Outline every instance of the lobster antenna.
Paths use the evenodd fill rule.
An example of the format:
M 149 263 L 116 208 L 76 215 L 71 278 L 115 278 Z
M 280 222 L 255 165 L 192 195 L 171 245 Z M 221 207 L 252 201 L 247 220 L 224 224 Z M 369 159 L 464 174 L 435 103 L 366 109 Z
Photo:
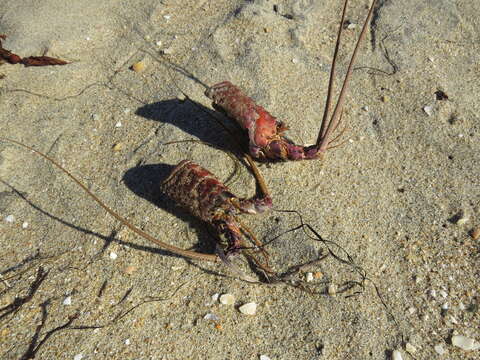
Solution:
M 374 7 L 376 0 L 373 0 L 369 10 L 368 15 L 364 23 L 361 33 L 357 42 L 350 61 L 348 67 L 346 75 L 339 95 L 338 100 L 333 113 L 330 121 L 324 135 L 319 137 L 317 140 L 317 146 L 319 146 L 318 152 L 322 153 L 325 152 L 328 146 L 328 138 L 335 127 L 344 104 L 345 97 L 348 86 L 353 68 L 353 65 L 356 59 L 360 45 L 363 40 L 365 36 L 367 27 L 373 14 Z
M 348 4 L 348 0 L 345 0 L 343 8 L 342 13 L 341 19 L 338 31 L 337 38 L 332 63 L 329 80 L 326 103 L 325 106 L 323 117 L 316 144 L 318 147 L 325 134 L 327 126 L 327 119 L 329 114 L 331 102 L 333 91 L 333 85 L 334 81 L 336 64 L 341 40 L 341 36 L 345 19 L 346 9 Z
M 82 183 L 69 172 L 53 159 L 39 151 L 27 145 L 12 139 L 0 137 L 0 140 L 16 144 L 33 152 L 50 162 L 63 172 L 77 184 L 107 212 L 116 219 L 131 230 L 143 238 L 152 242 L 159 246 L 162 249 L 177 255 L 197 260 L 203 260 L 215 262 L 219 261 L 219 259 L 216 255 L 206 254 L 196 252 L 182 249 L 159 240 L 148 234 L 132 224 L 108 207 Z

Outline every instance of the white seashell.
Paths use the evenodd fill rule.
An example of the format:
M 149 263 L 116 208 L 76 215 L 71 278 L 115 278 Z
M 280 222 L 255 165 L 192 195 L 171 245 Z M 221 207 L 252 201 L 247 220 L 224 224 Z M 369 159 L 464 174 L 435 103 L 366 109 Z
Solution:
M 209 313 L 204 316 L 204 320 L 217 321 L 219 321 L 220 320 L 218 316 L 212 313 Z
M 67 305 L 67 306 L 72 304 L 72 300 L 71 296 L 69 296 L 65 298 L 63 302 L 63 305 Z
M 235 301 L 235 297 L 231 294 L 224 294 L 220 296 L 220 303 L 221 303 L 225 305 L 233 305 Z
M 256 314 L 257 304 L 254 302 L 249 302 L 251 303 L 247 303 L 239 307 L 239 311 L 243 314 L 248 315 L 254 315 Z
M 458 335 L 456 335 L 452 337 L 452 344 L 455 346 L 467 351 L 472 350 L 476 350 L 480 349 L 480 343 L 477 342 L 473 339 L 464 336 Z

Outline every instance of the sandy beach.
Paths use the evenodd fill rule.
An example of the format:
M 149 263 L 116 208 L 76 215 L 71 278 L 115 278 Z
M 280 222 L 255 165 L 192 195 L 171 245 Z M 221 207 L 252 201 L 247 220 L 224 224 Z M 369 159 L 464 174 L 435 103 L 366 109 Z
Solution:
M 14 144 L 0 140 L 0 359 L 213 359 L 327 359 L 331 360 L 438 359 L 480 359 L 480 101 L 480 1 L 454 1 L 378 0 L 355 66 L 342 118 L 347 130 L 323 160 L 257 163 L 273 198 L 274 210 L 260 215 L 239 217 L 267 246 L 272 267 L 279 273 L 326 255 L 322 260 L 304 268 L 289 282 L 274 284 L 244 282 L 223 264 L 189 260 L 169 253 L 131 232 L 108 214 L 68 177 L 42 158 Z M 189 158 L 214 173 L 240 198 L 254 195 L 256 181 L 245 165 L 228 154 L 239 152 L 234 142 L 214 118 L 219 119 L 241 139 L 244 135 L 228 117 L 214 110 L 204 94 L 206 87 L 228 79 L 289 126 L 288 136 L 298 144 L 312 144 L 316 140 L 325 104 L 328 82 L 343 0 L 116 1 L 6 0 L 0 2 L 0 32 L 3 48 L 21 56 L 44 55 L 69 61 L 65 66 L 28 67 L 4 62 L 0 67 L 0 136 L 20 141 L 54 158 L 110 207 L 144 231 L 171 245 L 214 254 L 214 239 L 204 223 L 179 208 L 160 191 L 160 184 L 179 161 Z M 364 0 L 351 0 L 348 6 L 334 89 L 337 94 L 371 2 Z M 244 315 L 239 309 L 248 302 L 257 304 L 255 315 Z M 222 294 L 233 294 L 233 303 L 221 304 Z M 321 236 L 298 228 L 302 220 Z M 241 255 L 235 261 L 249 271 Z

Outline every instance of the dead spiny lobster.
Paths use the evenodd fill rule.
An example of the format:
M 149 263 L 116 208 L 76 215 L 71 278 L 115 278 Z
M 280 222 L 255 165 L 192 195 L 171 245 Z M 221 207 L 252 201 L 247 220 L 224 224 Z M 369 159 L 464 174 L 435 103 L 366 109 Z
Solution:
M 242 229 L 234 215 L 240 213 L 255 214 L 263 212 L 273 207 L 271 198 L 267 193 L 262 197 L 255 197 L 243 199 L 237 197 L 211 173 L 207 170 L 189 160 L 183 160 L 174 168 L 169 176 L 162 184 L 163 191 L 180 206 L 188 210 L 191 214 L 212 225 L 218 233 L 221 239 L 226 245 L 225 255 L 237 255 L 244 246 L 242 240 L 243 236 Z
M 365 22 L 351 58 L 337 103 L 330 120 L 329 116 L 336 62 L 348 0 L 345 0 L 331 68 L 327 98 L 321 127 L 315 144 L 307 146 L 297 145 L 283 135 L 288 128 L 284 122 L 278 120 L 261 106 L 257 104 L 238 87 L 227 81 L 222 82 L 212 86 L 206 90 L 205 95 L 213 100 L 214 107 L 225 112 L 228 116 L 236 120 L 240 127 L 248 132 L 249 144 L 249 151 L 252 157 L 263 160 L 296 160 L 321 158 L 332 143 L 330 138 L 339 125 L 346 93 L 359 46 L 365 35 L 367 26 L 372 16 L 375 3 L 375 0 L 372 1 L 367 18 Z

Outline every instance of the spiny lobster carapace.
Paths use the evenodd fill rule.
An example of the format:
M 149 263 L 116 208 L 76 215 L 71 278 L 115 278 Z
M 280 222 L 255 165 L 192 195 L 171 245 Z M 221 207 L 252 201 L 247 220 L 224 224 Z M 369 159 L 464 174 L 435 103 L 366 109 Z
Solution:
M 162 185 L 162 190 L 178 205 L 188 210 L 191 214 L 212 225 L 218 233 L 222 241 L 226 243 L 225 252 L 227 256 L 237 254 L 242 247 L 242 241 L 243 235 L 242 230 L 235 217 L 239 213 L 254 214 L 264 212 L 272 207 L 272 200 L 268 194 L 262 197 L 254 197 L 246 199 L 238 198 L 221 182 L 209 171 L 189 160 L 182 160 L 174 169 Z

